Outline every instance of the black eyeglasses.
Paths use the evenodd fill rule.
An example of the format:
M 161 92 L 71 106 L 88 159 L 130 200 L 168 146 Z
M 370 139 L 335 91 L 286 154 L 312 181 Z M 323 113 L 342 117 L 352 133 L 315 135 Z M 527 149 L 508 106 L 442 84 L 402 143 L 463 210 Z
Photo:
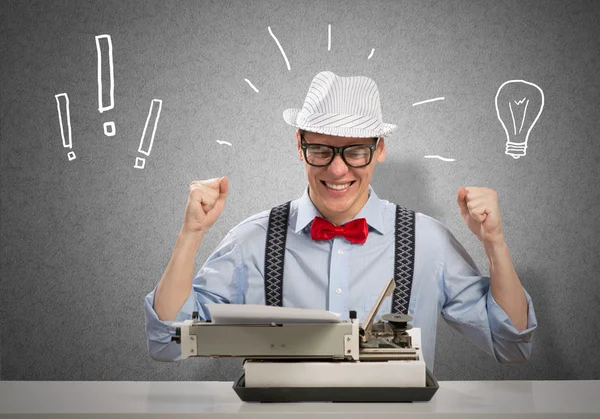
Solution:
M 338 147 L 322 144 L 306 143 L 304 137 L 300 136 L 302 140 L 301 145 L 305 160 L 310 166 L 321 167 L 328 166 L 334 160 L 336 153 L 340 155 L 345 164 L 351 167 L 356 168 L 364 167 L 370 164 L 374 151 L 377 147 L 379 141 L 378 137 L 375 144 L 355 144 L 346 146 Z

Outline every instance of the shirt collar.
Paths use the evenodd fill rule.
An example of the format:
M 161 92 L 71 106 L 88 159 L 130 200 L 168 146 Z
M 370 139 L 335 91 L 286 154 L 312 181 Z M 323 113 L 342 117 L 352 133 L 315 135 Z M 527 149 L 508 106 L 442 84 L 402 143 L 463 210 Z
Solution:
M 353 219 L 365 218 L 369 227 L 381 234 L 384 234 L 383 210 L 386 203 L 378 198 L 371 186 L 369 186 L 369 198 L 361 210 Z M 309 196 L 307 187 L 304 192 L 298 203 L 298 213 L 296 221 L 295 232 L 297 233 L 308 227 L 316 216 L 323 217 L 312 202 Z

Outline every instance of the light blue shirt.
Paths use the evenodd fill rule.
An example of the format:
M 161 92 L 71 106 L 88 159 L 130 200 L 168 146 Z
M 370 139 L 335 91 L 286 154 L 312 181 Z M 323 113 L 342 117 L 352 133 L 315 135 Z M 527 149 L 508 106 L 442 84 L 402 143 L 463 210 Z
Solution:
M 416 213 L 415 254 L 413 282 L 408 314 L 414 318 L 411 324 L 421 330 L 423 356 L 429 369 L 433 372 L 438 314 L 473 343 L 503 363 L 524 362 L 530 358 L 533 332 L 538 327 L 532 301 L 527 291 L 528 315 L 527 329 L 519 333 L 505 312 L 492 297 L 489 278 L 482 275 L 470 256 L 447 228 L 434 219 L 421 213 Z M 314 216 L 321 216 L 306 193 L 291 203 L 285 258 L 283 294 L 283 306 L 288 307 L 323 309 L 339 313 L 347 320 L 350 310 L 356 310 L 359 321 L 363 321 L 384 287 L 393 275 L 395 216 L 395 205 L 380 199 L 371 188 L 370 197 L 356 218 L 366 218 L 369 228 L 368 240 L 363 244 L 352 244 L 341 236 L 327 241 L 312 241 L 309 230 Z M 265 304 L 264 285 L 264 271 L 265 245 L 269 214 L 268 210 L 246 219 L 229 232 L 194 278 L 191 292 L 174 321 L 190 319 L 193 311 L 198 311 L 201 319 L 210 319 L 205 303 Z M 170 340 L 174 332 L 173 321 L 160 321 L 153 308 L 155 288 L 145 299 L 146 328 L 150 357 L 162 361 L 180 360 L 180 346 Z M 387 297 L 376 318 L 391 311 L 391 298 Z

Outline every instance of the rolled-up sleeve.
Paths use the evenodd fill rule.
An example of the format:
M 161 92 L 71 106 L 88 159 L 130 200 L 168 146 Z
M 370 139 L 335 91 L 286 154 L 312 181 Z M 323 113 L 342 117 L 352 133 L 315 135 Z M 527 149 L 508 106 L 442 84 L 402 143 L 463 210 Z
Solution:
M 200 320 L 210 319 L 210 314 L 206 308 L 206 303 L 240 303 L 243 299 L 243 292 L 240 279 L 242 269 L 241 258 L 233 231 L 229 233 L 210 256 L 193 280 L 191 292 L 177 314 L 175 320 L 167 321 L 160 320 L 154 308 L 154 299 L 156 291 L 156 287 L 144 299 L 147 345 L 148 352 L 152 359 L 160 361 L 177 361 L 181 359 L 180 345 L 170 340 L 175 333 L 175 329 L 171 324 L 192 318 L 193 312 L 198 312 Z
M 447 231 L 447 242 L 443 275 L 441 282 L 444 295 L 444 303 L 442 309 L 442 317 L 454 328 L 460 332 L 480 348 L 494 357 L 500 363 L 520 363 L 528 361 L 531 355 L 533 332 L 538 327 L 532 300 L 525 290 L 528 306 L 528 319 L 527 328 L 519 333 L 506 313 L 495 301 L 490 290 L 490 278 L 482 275 L 471 257 L 450 231 Z
M 528 307 L 528 311 L 527 328 L 520 332 L 516 328 L 510 318 L 494 299 L 491 292 L 487 292 L 487 308 L 491 333 L 493 340 L 495 355 L 499 362 L 506 363 L 516 363 L 525 362 L 529 360 L 531 356 L 532 346 L 532 340 L 534 331 L 537 327 L 537 321 L 532 300 L 529 294 L 524 289 Z
M 181 352 L 180 347 L 177 343 L 170 341 L 175 332 L 175 328 L 171 326 L 174 322 L 180 322 L 191 318 L 193 312 L 197 311 L 197 299 L 192 290 L 174 320 L 170 321 L 163 321 L 159 319 L 154 308 L 154 299 L 156 288 L 145 297 L 144 303 L 147 341 L 147 346 L 148 352 L 151 358 L 158 361 L 176 361 L 180 359 Z

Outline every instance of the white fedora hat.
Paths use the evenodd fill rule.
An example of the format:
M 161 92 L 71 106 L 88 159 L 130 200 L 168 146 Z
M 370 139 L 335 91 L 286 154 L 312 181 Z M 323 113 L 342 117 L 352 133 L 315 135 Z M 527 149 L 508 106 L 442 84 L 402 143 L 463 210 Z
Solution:
M 372 79 L 363 76 L 347 77 L 341 77 L 328 70 L 317 74 L 312 81 L 302 109 L 288 109 L 283 112 L 283 117 L 286 123 L 293 126 L 307 131 L 336 136 L 366 138 L 387 136 L 398 127 L 393 124 L 383 123 L 379 94 L 376 83 Z

